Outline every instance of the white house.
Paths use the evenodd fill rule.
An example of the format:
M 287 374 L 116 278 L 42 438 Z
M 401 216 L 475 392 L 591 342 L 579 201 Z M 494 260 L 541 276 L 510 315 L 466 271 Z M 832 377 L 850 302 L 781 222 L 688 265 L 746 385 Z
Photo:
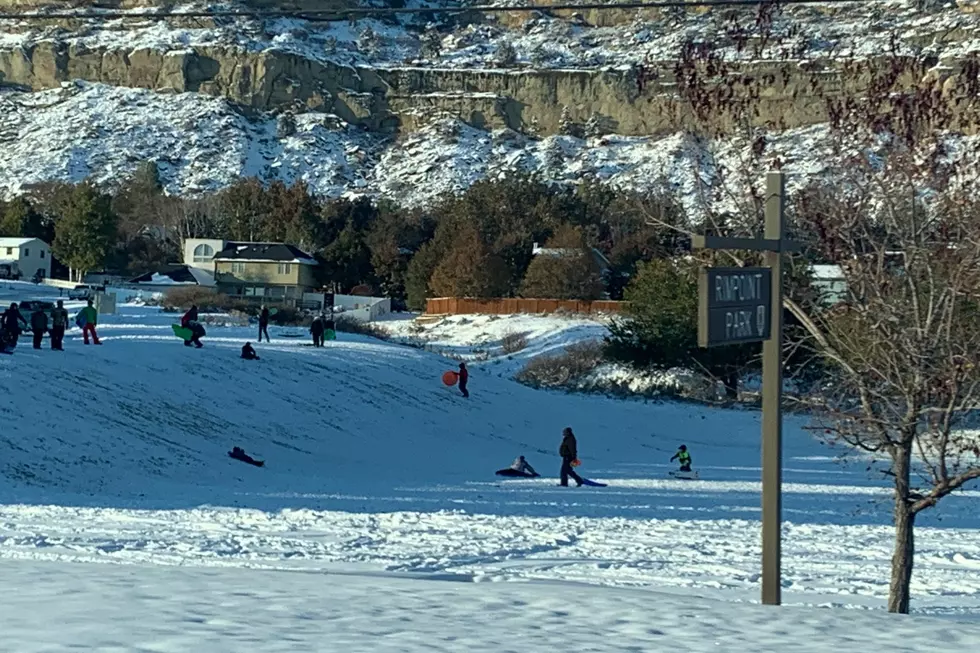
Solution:
M 0 264 L 16 264 L 17 269 L 23 278 L 31 279 L 39 270 L 44 278 L 50 278 L 51 272 L 51 255 L 49 245 L 37 238 L 15 238 L 5 237 L 0 239 Z

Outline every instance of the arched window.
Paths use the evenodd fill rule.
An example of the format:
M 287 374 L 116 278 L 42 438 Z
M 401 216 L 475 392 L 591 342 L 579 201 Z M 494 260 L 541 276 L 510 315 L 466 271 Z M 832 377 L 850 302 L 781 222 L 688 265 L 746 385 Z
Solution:
M 193 250 L 193 261 L 196 263 L 204 263 L 211 262 L 214 256 L 214 250 L 210 245 L 204 244 L 200 244 Z

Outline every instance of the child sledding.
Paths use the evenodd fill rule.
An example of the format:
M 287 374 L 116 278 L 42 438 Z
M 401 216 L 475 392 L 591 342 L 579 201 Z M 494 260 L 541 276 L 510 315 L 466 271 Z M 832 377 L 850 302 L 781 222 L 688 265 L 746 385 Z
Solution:
M 535 478 L 540 476 L 526 460 L 522 454 L 514 461 L 510 467 L 496 471 L 495 474 L 500 476 L 522 478 Z
M 234 459 L 259 467 L 264 467 L 264 461 L 257 460 L 246 454 L 242 448 L 235 446 L 228 454 L 228 456 Z

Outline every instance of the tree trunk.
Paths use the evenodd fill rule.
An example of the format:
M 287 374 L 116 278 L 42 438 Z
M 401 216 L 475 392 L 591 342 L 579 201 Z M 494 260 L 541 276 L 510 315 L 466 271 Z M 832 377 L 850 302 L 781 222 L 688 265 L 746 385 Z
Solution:
M 889 612 L 907 614 L 909 610 L 910 596 L 910 586 L 914 557 L 914 526 L 915 514 L 910 512 L 909 501 L 909 487 L 911 455 L 911 450 L 898 451 L 894 459 L 895 485 L 894 507 L 895 541 L 891 569 L 891 577 L 888 606 Z

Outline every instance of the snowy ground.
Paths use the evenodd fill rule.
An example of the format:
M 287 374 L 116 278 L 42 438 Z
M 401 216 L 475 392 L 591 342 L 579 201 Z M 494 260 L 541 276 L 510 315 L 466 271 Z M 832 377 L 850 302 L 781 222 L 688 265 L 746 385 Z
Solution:
M 542 653 L 569 648 L 597 653 L 634 651 L 823 653 L 864 650 L 871 639 L 880 649 L 904 653 L 934 650 L 938 641 L 952 650 L 969 650 L 980 634 L 977 626 L 929 618 L 906 619 L 885 614 L 845 613 L 833 610 L 769 609 L 720 603 L 709 599 L 638 590 L 601 588 L 557 583 L 513 584 L 506 585 L 438 582 L 367 575 L 332 575 L 209 569 L 172 569 L 40 563 L 0 563 L 6 590 L 0 598 L 4 634 L 0 649 L 25 653 L 77 650 L 184 652 L 243 652 L 344 651 L 354 653 L 457 653 L 461 651 L 492 651 L 498 653 Z M 52 607 L 57 609 L 57 628 L 51 628 Z
M 884 604 L 892 539 L 887 483 L 860 459 L 845 463 L 789 417 L 785 426 L 784 599 L 793 608 L 779 613 L 737 603 L 755 602 L 759 593 L 759 414 L 747 410 L 720 411 L 673 403 L 632 401 L 530 390 L 474 361 L 468 402 L 440 384 L 439 375 L 454 363 L 426 351 L 342 334 L 320 351 L 274 327 L 272 344 L 256 345 L 262 361 L 241 361 L 237 351 L 252 329 L 213 326 L 201 351 L 182 347 L 168 327 L 175 317 L 129 303 L 99 324 L 104 346 L 82 346 L 77 329 L 69 333 L 64 353 L 32 350 L 28 340 L 0 362 L 0 415 L 0 571 L 9 590 L 0 601 L 3 645 L 17 651 L 62 650 L 70 645 L 111 650 L 185 650 L 192 641 L 212 650 L 300 650 L 322 636 L 339 638 L 318 650 L 552 650 L 563 632 L 585 650 L 655 650 L 663 636 L 678 650 L 828 651 L 852 648 L 852 637 L 892 637 L 901 650 L 925 650 L 929 638 L 980 638 L 980 489 L 971 487 L 919 521 L 912 622 L 843 610 L 800 610 L 817 606 L 880 610 Z M 609 482 L 608 488 L 556 488 L 558 439 L 566 424 L 578 431 L 582 474 Z M 690 447 L 703 480 L 688 483 L 667 478 L 668 458 L 682 440 Z M 547 477 L 537 481 L 499 481 L 492 473 L 522 452 Z M 0 304 L 51 290 L 14 282 L 0 286 Z M 261 470 L 226 458 L 233 444 L 268 462 Z M 40 604 L 59 614 L 59 629 L 40 628 Z M 530 638 L 531 647 L 502 643 L 516 634 Z M 112 629 L 85 609 L 116 617 Z

